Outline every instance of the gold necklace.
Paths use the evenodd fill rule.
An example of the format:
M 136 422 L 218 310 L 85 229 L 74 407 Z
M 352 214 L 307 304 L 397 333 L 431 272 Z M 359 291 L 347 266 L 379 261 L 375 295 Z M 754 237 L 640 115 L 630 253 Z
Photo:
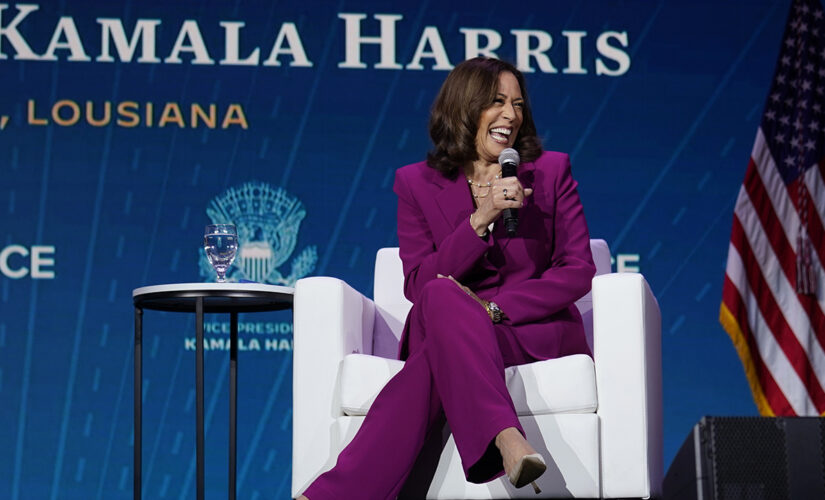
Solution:
M 485 184 L 478 183 L 473 181 L 468 175 L 467 180 L 470 187 L 472 196 L 477 199 L 480 198 L 484 198 L 488 196 L 492 185 L 492 181 L 489 181 Z M 488 189 L 485 194 L 477 194 L 476 189 L 482 189 L 484 188 Z M 499 179 L 500 173 L 500 172 L 494 176 L 494 180 Z
M 471 192 L 472 196 L 476 199 L 482 198 L 486 198 L 489 194 L 490 191 L 486 191 L 488 192 L 484 194 L 477 194 L 471 187 Z

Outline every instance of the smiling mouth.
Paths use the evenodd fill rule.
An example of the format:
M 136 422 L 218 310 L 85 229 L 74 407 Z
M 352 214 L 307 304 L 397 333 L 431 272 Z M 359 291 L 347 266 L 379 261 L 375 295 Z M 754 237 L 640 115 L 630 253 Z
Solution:
M 509 142 L 509 138 L 512 132 L 512 129 L 503 127 L 497 127 L 492 129 L 491 129 L 489 134 L 494 141 L 501 144 L 506 144 Z

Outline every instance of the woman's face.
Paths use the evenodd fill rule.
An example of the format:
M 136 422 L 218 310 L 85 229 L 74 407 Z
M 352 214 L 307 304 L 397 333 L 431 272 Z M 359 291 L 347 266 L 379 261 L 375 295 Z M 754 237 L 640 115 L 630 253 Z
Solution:
M 511 72 L 502 72 L 499 76 L 498 88 L 496 98 L 491 106 L 482 111 L 479 122 L 476 138 L 476 147 L 479 158 L 491 162 L 497 162 L 499 154 L 505 149 L 513 146 L 523 119 L 523 113 L 524 101 L 518 81 Z

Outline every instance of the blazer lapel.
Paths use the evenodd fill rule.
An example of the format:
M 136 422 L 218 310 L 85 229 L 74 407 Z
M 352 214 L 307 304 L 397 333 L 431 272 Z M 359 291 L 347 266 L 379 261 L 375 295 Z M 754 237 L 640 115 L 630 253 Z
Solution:
M 535 162 L 530 162 L 521 165 L 517 174 L 520 182 L 524 188 L 531 188 L 535 189 Z M 535 203 L 532 195 L 525 198 L 524 203 L 525 208 Z
M 446 231 L 442 234 L 440 239 L 451 233 L 461 224 L 469 224 L 469 217 L 474 210 L 474 206 L 466 179 L 463 175 L 458 175 L 456 179 L 450 180 L 438 174 L 435 183 L 441 186 L 441 191 L 436 194 L 435 198 L 447 225 Z M 495 276 L 498 272 L 496 267 L 491 264 L 486 253 L 479 260 L 480 267 L 486 270 L 486 276 Z M 481 279 L 478 275 L 473 279 Z
M 449 231 L 451 231 L 458 226 L 462 219 L 467 218 L 472 212 L 473 208 L 465 178 L 460 174 L 454 179 L 447 179 L 435 171 L 432 171 L 436 173 L 434 180 L 435 184 L 441 187 L 441 191 L 436 194 L 435 199 L 443 215 Z

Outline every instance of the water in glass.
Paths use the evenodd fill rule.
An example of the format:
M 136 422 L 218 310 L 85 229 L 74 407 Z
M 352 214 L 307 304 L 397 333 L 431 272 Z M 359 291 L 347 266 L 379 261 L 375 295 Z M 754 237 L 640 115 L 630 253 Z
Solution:
M 238 242 L 237 233 L 234 225 L 228 224 L 207 225 L 204 236 L 204 245 L 206 254 L 210 262 L 217 274 L 217 282 L 225 282 L 225 274 L 235 258 L 238 246 Z

